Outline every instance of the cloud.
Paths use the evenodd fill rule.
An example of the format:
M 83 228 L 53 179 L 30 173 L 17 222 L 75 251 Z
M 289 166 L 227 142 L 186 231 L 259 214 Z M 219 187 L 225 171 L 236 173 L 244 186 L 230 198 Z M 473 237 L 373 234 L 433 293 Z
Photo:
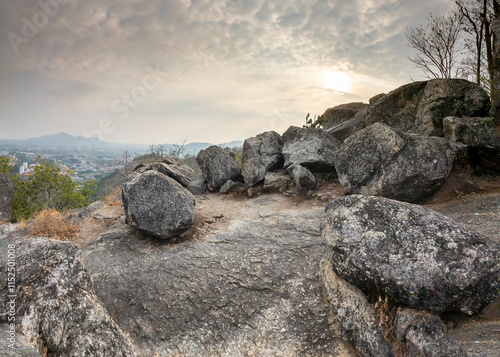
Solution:
M 158 67 L 169 74 L 158 88 L 147 93 L 147 98 L 133 110 L 128 123 L 117 121 L 116 130 L 104 139 L 115 141 L 165 142 L 184 137 L 207 141 L 227 141 L 257 134 L 257 130 L 268 128 L 276 121 L 276 112 L 285 113 L 286 123 L 301 124 L 307 112 L 320 114 L 328 107 L 353 98 L 365 100 L 379 90 L 389 90 L 411 79 L 415 74 L 406 58 L 409 52 L 404 43 L 404 28 L 424 21 L 428 12 L 444 8 L 447 1 L 371 0 L 257 0 L 253 1 L 233 0 L 106 0 L 73 0 L 59 7 L 44 26 L 38 27 L 35 35 L 18 46 L 19 53 L 15 52 L 7 34 L 12 33 L 22 36 L 25 19 L 31 22 L 44 8 L 30 0 L 0 3 L 0 108 L 0 118 L 5 129 L 2 135 L 15 136 L 40 134 L 41 125 L 33 123 L 43 121 L 43 133 L 67 131 L 79 136 L 83 130 L 96 127 L 103 116 L 117 120 L 110 103 L 141 85 L 150 68 Z M 355 83 L 352 95 L 338 95 L 321 87 L 321 73 L 334 69 L 345 71 L 353 77 Z M 36 113 L 26 108 L 37 97 Z M 170 129 L 162 132 L 154 127 Z

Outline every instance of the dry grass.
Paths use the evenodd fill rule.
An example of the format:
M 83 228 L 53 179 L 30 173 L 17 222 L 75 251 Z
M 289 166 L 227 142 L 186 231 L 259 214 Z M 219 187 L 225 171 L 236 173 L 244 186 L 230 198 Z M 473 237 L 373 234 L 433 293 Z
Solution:
M 104 200 L 103 200 L 106 205 L 109 206 L 116 206 L 121 205 L 122 201 L 122 192 L 121 187 L 116 187 L 112 192 L 105 196 Z
M 24 220 L 20 221 L 17 225 L 17 229 L 21 230 L 25 228 L 26 228 L 27 225 L 25 221 Z
M 34 235 L 57 239 L 64 241 L 70 240 L 78 234 L 79 228 L 68 221 L 66 216 L 55 210 L 45 210 L 37 214 L 30 226 L 31 234 Z
M 379 295 L 374 307 L 379 323 L 379 327 L 386 340 L 392 345 L 394 353 L 396 357 L 405 356 L 405 349 L 403 344 L 397 340 L 395 333 L 394 324 L 395 314 L 394 310 L 391 306 L 388 296 L 383 297 Z

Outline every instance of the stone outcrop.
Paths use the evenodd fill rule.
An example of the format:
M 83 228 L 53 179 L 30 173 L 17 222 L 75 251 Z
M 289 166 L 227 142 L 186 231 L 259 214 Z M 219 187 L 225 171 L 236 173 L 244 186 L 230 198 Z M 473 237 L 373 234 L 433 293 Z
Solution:
M 411 309 L 398 308 L 394 322 L 394 326 L 396 338 L 405 345 L 405 356 L 412 357 L 416 357 L 425 356 L 425 348 L 431 344 L 443 338 L 447 332 L 447 326 L 439 316 L 426 311 L 422 311 Z
M 316 185 L 316 181 L 313 175 L 310 170 L 298 164 L 293 164 L 288 167 L 288 171 L 290 176 L 293 180 L 298 188 L 303 191 L 314 189 Z
M 478 169 L 488 169 L 494 171 L 500 171 L 500 137 L 495 135 L 494 118 L 466 118 L 448 117 L 443 120 L 444 128 L 444 136 L 450 140 L 462 143 L 468 146 L 468 151 L 470 162 Z
M 245 140 L 243 145 L 242 160 L 242 174 L 245 182 L 248 186 L 252 186 L 264 180 L 266 173 L 273 170 L 280 169 L 284 164 L 283 156 L 281 152 L 283 144 L 281 136 L 277 133 L 273 131 L 269 131 L 258 135 Z
M 400 131 L 418 134 L 424 136 L 443 136 L 443 119 L 448 116 L 469 117 L 483 117 L 488 115 L 490 108 L 490 103 L 488 95 L 482 88 L 475 84 L 462 79 L 436 79 L 428 81 L 409 83 L 373 101 L 369 106 L 364 114 L 364 126 L 366 127 L 378 122 L 384 123 Z
M 349 137 L 336 152 L 335 159 L 335 166 L 340 182 L 351 193 L 382 196 L 408 202 L 415 202 L 423 199 L 436 192 L 446 181 L 453 167 L 455 160 L 465 149 L 465 145 L 455 143 L 443 138 L 433 137 L 416 137 L 397 132 L 385 124 L 377 123 L 360 131 Z
M 344 122 L 354 118 L 358 112 L 367 108 L 369 105 L 361 102 L 355 102 L 351 103 L 343 104 L 327 109 L 321 117 L 322 121 L 322 125 L 325 130 L 336 126 Z
M 0 224 L 6 221 L 10 221 L 12 217 L 12 212 L 14 196 L 14 184 L 10 178 L 9 174 L 0 173 Z
M 344 339 L 352 343 L 360 355 L 364 357 L 376 357 L 394 356 L 385 339 L 379 327 L 378 318 L 373 308 L 364 295 L 358 288 L 339 278 L 332 268 L 329 260 L 323 260 L 320 265 L 320 277 L 325 287 L 334 318 Z
M 180 234 L 190 228 L 194 220 L 194 211 L 195 201 L 193 195 L 189 192 L 176 181 L 171 178 L 156 171 L 152 170 L 137 175 L 132 179 L 123 185 L 122 192 L 122 198 L 125 211 L 126 222 L 144 232 L 161 239 L 167 239 Z
M 218 190 L 223 184 L 229 180 L 235 180 L 241 176 L 241 169 L 235 159 L 220 147 L 216 146 L 212 146 L 199 152 L 197 156 L 196 160 L 205 178 L 208 185 L 213 189 Z
M 240 182 L 235 182 L 231 180 L 228 180 L 220 189 L 220 193 L 225 194 L 233 192 L 237 189 L 243 186 L 244 185 Z
M 473 314 L 500 294 L 500 247 L 474 231 L 467 230 L 441 214 L 422 207 L 378 197 L 367 197 L 359 195 L 354 195 L 340 198 L 329 203 L 326 209 L 327 218 L 323 228 L 323 239 L 332 251 L 332 267 L 339 276 L 369 293 L 382 293 L 389 296 L 401 305 L 433 312 L 458 311 L 468 314 Z
M 145 356 L 181 354 L 185 356 L 300 356 L 356 356 L 345 351 L 347 346 L 336 331 L 321 283 L 317 277 L 320 261 L 328 250 L 321 242 L 320 229 L 323 214 L 321 210 L 301 211 L 288 211 L 281 204 L 283 196 L 259 196 L 242 204 L 248 213 L 259 207 L 257 215 L 232 222 L 230 230 L 218 231 L 199 240 L 163 244 L 141 237 L 129 226 L 119 223 L 83 250 L 84 262 L 91 272 L 96 292 L 119 325 L 131 338 L 138 352 Z M 270 209 L 273 205 L 281 208 L 277 210 Z
M 299 164 L 313 170 L 334 170 L 334 155 L 337 149 L 340 145 L 339 141 L 322 129 L 312 128 L 301 128 L 292 126 L 282 135 L 283 143 L 283 147 L 282 151 L 285 161 L 284 167 L 287 167 L 293 164 Z
M 75 244 L 67 242 L 61 242 L 44 238 L 35 237 L 12 240 L 8 243 L 15 245 L 15 257 L 16 275 L 14 292 L 7 290 L 7 284 L 1 284 L 2 309 L 9 308 L 10 295 L 15 295 L 15 311 L 18 339 L 26 342 L 42 355 L 47 347 L 48 355 L 81 357 L 96 356 L 137 356 L 129 340 L 115 323 L 94 293 L 89 273 L 82 263 L 79 250 Z M 0 274 L 6 282 L 7 251 L 8 245 L 3 243 L 0 258 Z M 31 355 L 36 355 L 30 347 Z

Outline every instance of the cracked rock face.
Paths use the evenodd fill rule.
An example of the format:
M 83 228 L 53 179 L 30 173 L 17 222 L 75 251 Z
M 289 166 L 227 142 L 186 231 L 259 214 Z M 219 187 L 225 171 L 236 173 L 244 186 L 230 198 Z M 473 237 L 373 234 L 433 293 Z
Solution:
M 326 209 L 327 218 L 323 227 L 323 239 L 332 252 L 332 267 L 337 274 L 366 292 L 371 293 L 384 293 L 402 305 L 434 312 L 459 311 L 471 315 L 498 296 L 500 291 L 500 247 L 474 231 L 468 231 L 443 215 L 425 208 L 383 198 L 354 195 L 337 199 L 329 203 Z
M 291 356 L 355 356 L 337 333 L 322 285 L 318 278 L 319 262 L 327 251 L 320 238 L 320 226 L 323 215 L 320 210 L 300 212 L 275 211 L 269 212 L 262 208 L 259 212 L 257 220 L 234 220 L 227 231 L 218 231 L 201 241 L 172 244 L 144 239 L 129 227 L 120 223 L 83 250 L 84 262 L 92 273 L 92 278 L 100 298 L 121 327 L 127 332 L 142 355 L 153 356 L 157 351 L 160 355 L 205 356 Z M 252 207 L 265 207 L 279 198 L 265 196 L 252 200 Z
M 455 160 L 465 149 L 465 145 L 452 142 L 444 138 L 430 137 L 416 137 L 398 133 L 385 124 L 377 123 L 356 133 L 346 139 L 335 155 L 335 164 L 340 183 L 352 193 L 381 196 L 409 202 L 417 202 L 435 193 L 446 181 L 453 167 Z
M 122 198 L 125 211 L 125 215 L 127 224 L 131 225 L 148 234 L 161 239 L 167 239 L 180 234 L 190 228 L 194 220 L 195 215 L 194 211 L 195 201 L 193 195 L 173 179 L 156 171 L 152 170 L 141 174 L 135 174 L 134 178 L 123 185 L 122 192 Z
M 277 133 L 273 131 L 269 131 L 258 135 L 245 140 L 243 147 L 242 160 L 242 173 L 244 180 L 250 187 L 265 179 L 266 172 L 281 168 L 283 165 L 283 157 L 281 151 L 283 144 L 281 136 Z
M 129 340 L 109 316 L 105 308 L 94 294 L 89 273 L 80 260 L 80 252 L 74 243 L 54 241 L 46 238 L 35 237 L 18 239 L 8 243 L 16 245 L 16 320 L 19 340 L 35 348 L 41 355 L 47 347 L 49 355 L 82 357 L 95 356 L 121 356 L 132 357 L 136 355 Z M 7 243 L 4 239 L 1 252 L 0 265 L 1 276 L 5 276 Z M 9 292 L 6 286 L 2 283 L 2 307 L 6 308 Z

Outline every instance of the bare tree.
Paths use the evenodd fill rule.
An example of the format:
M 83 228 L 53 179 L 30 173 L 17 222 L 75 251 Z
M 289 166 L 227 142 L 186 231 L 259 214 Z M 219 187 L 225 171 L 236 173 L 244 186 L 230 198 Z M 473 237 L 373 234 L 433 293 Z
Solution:
M 179 159 L 184 157 L 186 153 L 186 149 L 185 144 L 187 140 L 188 139 L 184 139 L 181 143 L 177 144 L 174 144 L 169 148 L 168 152 L 168 156 L 176 160 L 180 160 Z
M 452 78 L 457 76 L 459 72 L 460 53 L 461 49 L 460 40 L 462 30 L 460 17 L 458 11 L 453 11 L 438 15 L 430 14 L 428 24 L 417 27 L 407 27 L 406 33 L 407 45 L 415 49 L 415 55 L 409 59 L 418 67 L 422 69 L 428 78 Z

